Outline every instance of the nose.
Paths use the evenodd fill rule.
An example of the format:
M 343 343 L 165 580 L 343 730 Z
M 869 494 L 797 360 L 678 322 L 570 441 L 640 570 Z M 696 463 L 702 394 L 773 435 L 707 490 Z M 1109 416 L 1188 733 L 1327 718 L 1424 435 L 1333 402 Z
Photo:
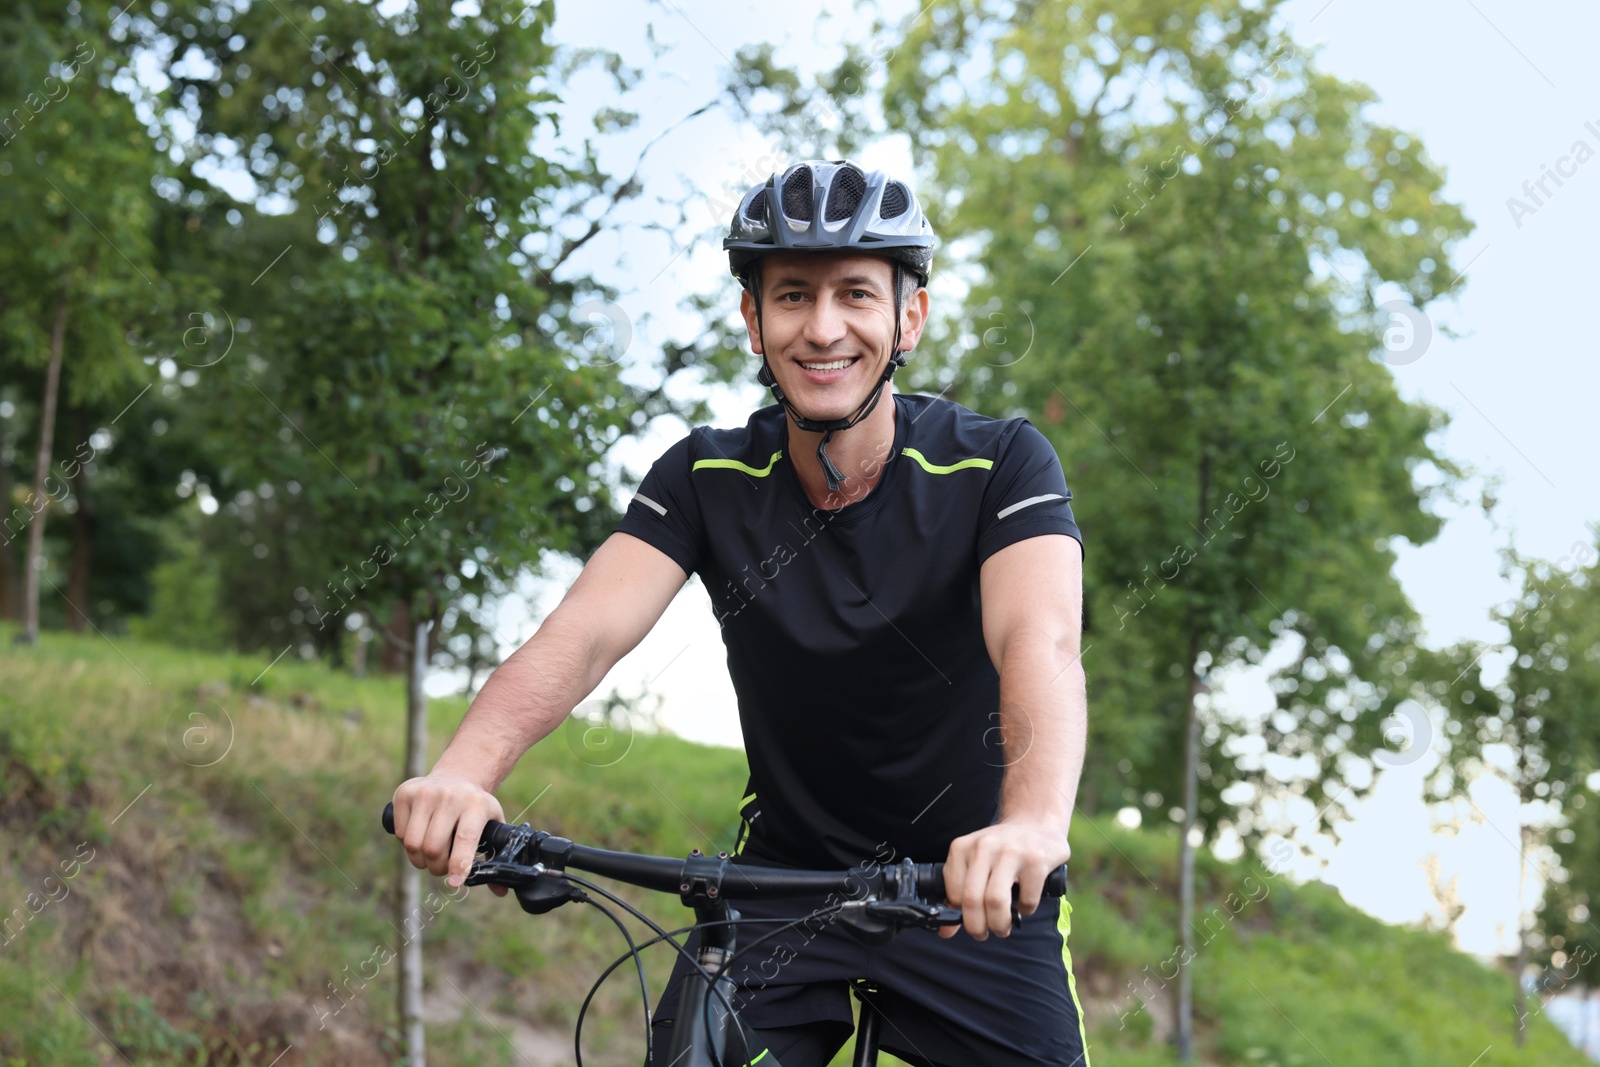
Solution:
M 847 333 L 844 316 L 838 303 L 832 295 L 825 292 L 818 296 L 806 320 L 802 333 L 803 339 L 816 348 L 825 349 L 843 340 Z

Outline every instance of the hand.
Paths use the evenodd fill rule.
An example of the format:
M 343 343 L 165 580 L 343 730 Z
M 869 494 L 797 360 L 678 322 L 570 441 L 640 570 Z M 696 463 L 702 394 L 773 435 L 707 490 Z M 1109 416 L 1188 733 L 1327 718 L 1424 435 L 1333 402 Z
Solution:
M 1071 857 L 1065 834 L 1055 824 L 1013 818 L 955 839 L 951 844 L 944 871 L 947 904 L 963 909 L 963 927 L 974 939 L 985 940 L 991 930 L 1004 938 L 1011 933 L 1012 885 L 1020 885 L 1018 909 L 1022 915 L 1032 915 L 1039 905 L 1046 876 Z M 951 926 L 940 929 L 940 937 L 953 937 L 959 928 Z
M 436 876 L 449 875 L 448 884 L 453 888 L 461 886 L 469 873 L 483 828 L 489 820 L 504 821 L 503 809 L 495 797 L 475 783 L 463 778 L 436 774 L 407 780 L 398 787 L 393 797 L 395 836 L 400 839 L 413 866 L 426 869 Z M 496 895 L 505 896 L 508 890 L 502 886 L 489 886 Z

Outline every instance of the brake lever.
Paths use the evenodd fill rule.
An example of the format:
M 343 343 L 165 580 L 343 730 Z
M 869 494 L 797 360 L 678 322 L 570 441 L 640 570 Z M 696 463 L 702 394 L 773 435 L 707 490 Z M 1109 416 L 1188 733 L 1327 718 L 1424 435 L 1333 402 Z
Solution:
M 939 927 L 960 925 L 963 921 L 963 914 L 961 910 L 946 905 L 935 909 L 937 913 L 935 920 L 927 927 L 934 930 Z M 1019 908 L 1019 901 L 1020 887 L 1014 884 L 1012 888 L 1011 920 L 1013 931 L 1022 925 L 1023 917 Z
M 523 910 L 530 914 L 544 914 L 568 902 L 585 898 L 584 892 L 564 877 L 565 857 L 572 844 L 542 831 L 534 831 L 527 822 L 511 827 L 506 845 L 486 860 L 474 862 L 465 883 L 469 886 L 496 884 L 512 888 Z M 549 865 L 536 861 L 530 865 L 519 861 L 526 856 L 538 855 L 539 846 L 547 841 L 554 843 L 557 856 Z

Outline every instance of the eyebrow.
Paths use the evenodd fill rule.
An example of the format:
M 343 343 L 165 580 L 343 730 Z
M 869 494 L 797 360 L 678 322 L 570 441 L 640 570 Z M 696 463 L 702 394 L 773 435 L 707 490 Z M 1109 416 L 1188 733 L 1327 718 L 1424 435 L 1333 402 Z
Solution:
M 881 286 L 881 281 L 867 276 L 849 276 L 838 281 L 837 285 L 856 287 L 871 287 L 876 288 Z M 792 287 L 809 288 L 812 284 L 811 280 L 790 276 L 777 278 L 773 284 L 774 288 Z

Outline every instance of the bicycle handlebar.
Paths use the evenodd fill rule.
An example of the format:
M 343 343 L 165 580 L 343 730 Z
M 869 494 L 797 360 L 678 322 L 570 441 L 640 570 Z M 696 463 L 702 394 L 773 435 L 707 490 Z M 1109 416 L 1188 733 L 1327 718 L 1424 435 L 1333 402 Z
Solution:
M 522 862 L 543 864 L 558 869 L 570 867 L 651 890 L 676 894 L 689 891 L 690 860 L 613 851 L 576 844 L 565 839 L 535 832 Z M 897 868 L 892 864 L 873 864 L 873 870 L 829 871 L 780 868 L 729 862 L 720 881 L 720 893 L 728 899 L 791 898 L 841 893 L 852 894 L 864 886 L 869 893 L 882 893 Z M 945 901 L 944 862 L 914 864 L 917 894 L 928 900 Z M 478 851 L 495 855 L 510 844 L 517 827 L 490 820 L 480 836 Z M 1043 889 L 1044 896 L 1065 896 L 1067 869 L 1065 863 L 1048 874 Z M 393 803 L 385 806 L 382 823 L 387 833 L 394 834 Z

